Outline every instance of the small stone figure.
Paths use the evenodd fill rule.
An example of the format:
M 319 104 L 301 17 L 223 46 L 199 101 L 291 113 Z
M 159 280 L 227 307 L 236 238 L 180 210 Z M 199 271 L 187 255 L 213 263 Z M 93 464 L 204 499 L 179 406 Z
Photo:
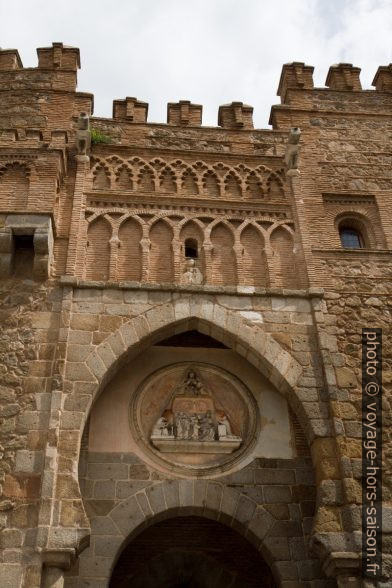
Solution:
M 183 283 L 188 284 L 194 284 L 198 285 L 203 283 L 203 275 L 201 271 L 196 267 L 194 258 L 189 258 L 191 259 L 187 259 L 185 272 L 183 274 L 182 279 Z
M 218 436 L 219 440 L 239 440 L 240 438 L 232 433 L 231 425 L 226 415 L 223 411 L 217 412 L 218 432 Z
M 224 438 L 226 438 L 232 435 L 231 427 L 226 415 L 224 412 L 220 412 L 217 414 L 218 426 L 218 435 L 219 439 Z
M 153 429 L 152 436 L 155 437 L 162 437 L 169 436 L 169 424 L 166 418 L 162 416 L 157 420 L 157 421 Z
M 180 412 L 176 414 L 176 439 L 189 439 L 190 435 L 190 426 L 191 424 L 189 416 L 184 412 Z
M 89 117 L 86 112 L 81 112 L 78 119 L 78 128 L 76 134 L 76 144 L 79 155 L 87 155 L 90 149 L 91 145 L 91 137 L 89 129 Z
M 212 418 L 211 411 L 209 411 L 203 415 L 199 415 L 200 431 L 199 436 L 200 440 L 207 441 L 215 441 L 215 426 L 214 422 Z
M 288 142 L 286 146 L 286 152 L 284 158 L 286 164 L 287 170 L 298 169 L 299 149 L 299 143 L 301 135 L 301 130 L 297 127 L 293 127 L 290 131 Z
M 195 415 L 191 417 L 191 424 L 192 428 L 191 435 L 191 439 L 197 441 L 199 438 L 199 431 L 200 429 L 198 417 Z
M 195 372 L 190 369 L 186 376 L 186 378 L 182 386 L 182 389 L 185 394 L 189 394 L 197 396 L 204 392 L 204 388 L 202 383 Z

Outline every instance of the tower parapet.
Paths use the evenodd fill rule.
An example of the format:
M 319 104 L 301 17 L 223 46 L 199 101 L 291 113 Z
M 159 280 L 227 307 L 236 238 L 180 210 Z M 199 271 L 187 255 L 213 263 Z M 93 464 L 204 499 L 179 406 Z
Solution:
M 361 69 L 349 63 L 340 63 L 330 67 L 328 73 L 326 80 L 326 84 L 331 90 L 344 91 L 360 91 L 362 88 L 359 75 L 361 71 Z
M 177 103 L 168 103 L 167 108 L 167 122 L 168 124 L 184 126 L 201 126 L 202 120 L 202 105 L 192 103 L 186 100 L 181 100 Z
M 253 129 L 253 107 L 242 102 L 235 101 L 230 104 L 220 105 L 218 113 L 218 125 L 224 128 L 231 129 Z
M 52 47 L 44 48 L 37 48 L 38 60 L 38 67 L 41 69 L 55 69 L 75 71 L 80 68 L 80 53 L 78 48 L 63 45 L 63 43 L 57 42 L 53 42 Z
M 383 92 L 392 92 L 392 62 L 387 66 L 380 66 L 377 71 L 373 80 L 372 85 L 376 87 L 376 91 Z
M 127 122 L 140 123 L 147 123 L 148 107 L 148 103 L 139 100 L 135 97 L 127 97 L 124 99 L 113 100 L 113 118 L 117 120 L 126 120 Z
M 283 65 L 277 93 L 277 95 L 281 97 L 281 102 L 286 104 L 286 98 L 287 90 L 292 89 L 313 89 L 313 76 L 314 66 L 305 65 L 303 62 L 291 62 Z
M 0 49 L 0 71 L 18 70 L 23 68 L 23 65 L 19 53 L 17 49 Z

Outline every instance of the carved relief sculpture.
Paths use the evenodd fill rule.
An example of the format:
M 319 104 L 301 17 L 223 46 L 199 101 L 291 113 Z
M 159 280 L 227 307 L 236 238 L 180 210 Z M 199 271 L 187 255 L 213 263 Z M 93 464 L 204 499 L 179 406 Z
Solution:
M 182 277 L 182 283 L 187 284 L 191 284 L 198 285 L 203 283 L 203 275 L 201 271 L 197 268 L 194 259 L 188 259 L 186 263 L 186 267 Z
M 232 428 L 225 412 L 216 408 L 212 393 L 206 388 L 196 370 L 188 369 L 181 383 L 174 389 L 171 397 L 170 404 L 156 422 L 153 428 L 150 439 L 153 445 L 162 452 L 218 453 L 231 453 L 240 447 L 242 438 L 232 433 Z

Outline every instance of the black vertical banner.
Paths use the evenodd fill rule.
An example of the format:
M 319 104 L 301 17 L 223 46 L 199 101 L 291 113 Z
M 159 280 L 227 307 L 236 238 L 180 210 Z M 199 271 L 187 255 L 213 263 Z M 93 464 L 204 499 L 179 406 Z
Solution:
M 382 328 L 363 328 L 362 333 L 362 577 L 367 578 L 380 579 L 382 575 Z

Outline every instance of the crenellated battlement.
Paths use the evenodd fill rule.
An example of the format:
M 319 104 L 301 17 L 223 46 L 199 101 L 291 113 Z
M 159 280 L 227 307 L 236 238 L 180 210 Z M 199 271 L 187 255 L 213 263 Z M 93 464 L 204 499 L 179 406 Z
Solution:
M 71 92 L 80 97 L 85 96 L 83 108 L 75 108 L 70 118 L 78 116 L 81 111 L 93 114 L 93 95 L 76 92 L 77 84 L 77 72 L 80 67 L 80 53 L 78 48 L 66 46 L 59 42 L 53 42 L 52 47 L 37 48 L 38 62 L 37 68 L 24 68 L 17 49 L 0 49 L 0 92 L 51 92 L 62 93 Z M 366 101 L 372 100 L 372 95 L 392 93 L 392 64 L 378 68 L 373 81 L 374 90 L 363 90 L 360 79 L 360 68 L 348 63 L 341 63 L 330 66 L 326 79 L 326 88 L 314 87 L 313 77 L 314 67 L 301 62 L 292 62 L 283 65 L 277 92 L 282 104 L 297 108 L 302 100 L 306 105 L 317 102 L 320 93 L 345 93 L 345 102 L 349 92 L 362 95 Z M 220 128 L 237 131 L 249 131 L 253 129 L 253 107 L 237 100 L 231 103 L 219 106 L 217 124 Z M 175 103 L 171 102 L 167 105 L 167 125 L 197 128 L 202 128 L 202 105 L 194 104 L 186 99 Z M 148 103 L 133 97 L 114 100 L 112 117 L 117 123 L 148 124 Z M 0 110 L 0 129 L 15 129 L 17 137 L 20 133 L 18 125 L 6 124 L 1 120 L 2 112 L 8 108 L 5 100 L 4 105 Z M 62 109 L 57 107 L 56 115 L 60 115 Z M 45 107 L 40 105 L 37 109 L 43 111 Z M 283 128 L 276 125 L 272 119 L 275 128 Z M 44 124 L 34 125 L 41 128 Z M 15 104 L 9 104 L 15 110 Z M 302 98 L 297 98 L 300 91 Z M 22 126 L 27 126 L 22 119 Z M 366 110 L 365 101 L 362 106 Z M 335 100 L 340 100 L 338 95 Z
M 113 100 L 112 118 L 93 117 L 93 95 L 76 91 L 80 58 L 79 49 L 54 42 L 51 47 L 37 48 L 38 67 L 24 68 L 17 49 L 0 49 L 0 213 L 7 214 L 47 215 L 55 235 L 53 249 L 54 275 L 77 275 L 97 279 L 95 269 L 105 263 L 104 279 L 117 280 L 127 272 L 116 267 L 125 264 L 122 226 L 127 221 L 125 234 L 137 253 L 143 250 L 143 267 L 137 275 L 143 281 L 156 281 L 153 248 L 166 260 L 174 246 L 173 271 L 168 281 L 182 282 L 184 244 L 178 245 L 183 223 L 196 223 L 198 229 L 186 238 L 197 240 L 206 259 L 223 244 L 223 256 L 235 249 L 229 283 L 252 287 L 254 280 L 264 281 L 260 273 L 255 276 L 241 274 L 241 264 L 247 255 L 243 232 L 256 229 L 253 238 L 256 249 L 264 242 L 266 263 L 271 266 L 262 272 L 274 284 L 286 284 L 275 265 L 291 258 L 290 267 L 304 268 L 304 257 L 299 243 L 304 229 L 297 224 L 295 205 L 298 178 L 317 177 L 322 190 L 323 215 L 333 224 L 346 207 L 372 224 L 375 232 L 363 240 L 380 249 L 386 246 L 374 191 L 390 189 L 390 162 L 386 132 L 392 96 L 392 65 L 378 67 L 373 83 L 376 90 L 362 90 L 359 68 L 349 63 L 332 64 L 327 75 L 325 88 L 314 87 L 314 67 L 301 62 L 283 64 L 278 88 L 281 104 L 272 107 L 271 119 L 272 129 L 254 129 L 252 106 L 239 101 L 219 105 L 217 126 L 202 126 L 203 106 L 187 100 L 167 103 L 167 122 L 148 122 L 149 103 L 132 96 Z M 199 268 L 209 284 L 226 280 L 205 261 Z M 321 229 L 315 243 L 340 247 L 335 227 L 333 240 Z M 357 155 L 359 147 L 363 152 L 370 150 L 370 132 L 383 157 Z M 284 272 L 291 286 L 306 284 L 304 275 L 298 283 L 287 267 Z M 12 258 L 12 227 L 6 234 L 8 263 Z M 328 195 L 341 192 L 345 196 L 344 204 Z M 215 235 L 215 224 L 219 220 L 228 225 Z M 278 234 L 278 245 L 271 236 L 279 227 L 287 233 Z M 133 243 L 133 228 L 141 239 Z M 342 174 L 343 165 L 350 168 L 350 173 Z M 166 249 L 163 255 L 159 248 L 164 240 Z M 250 260 L 254 246 L 249 246 Z
M 38 68 L 24 68 L 17 49 L 6 49 L 0 50 L 0 90 L 41 89 L 63 91 L 75 91 L 77 84 L 77 70 L 80 69 L 80 53 L 78 48 L 65 46 L 61 43 L 52 43 L 52 47 L 37 49 L 38 61 Z

